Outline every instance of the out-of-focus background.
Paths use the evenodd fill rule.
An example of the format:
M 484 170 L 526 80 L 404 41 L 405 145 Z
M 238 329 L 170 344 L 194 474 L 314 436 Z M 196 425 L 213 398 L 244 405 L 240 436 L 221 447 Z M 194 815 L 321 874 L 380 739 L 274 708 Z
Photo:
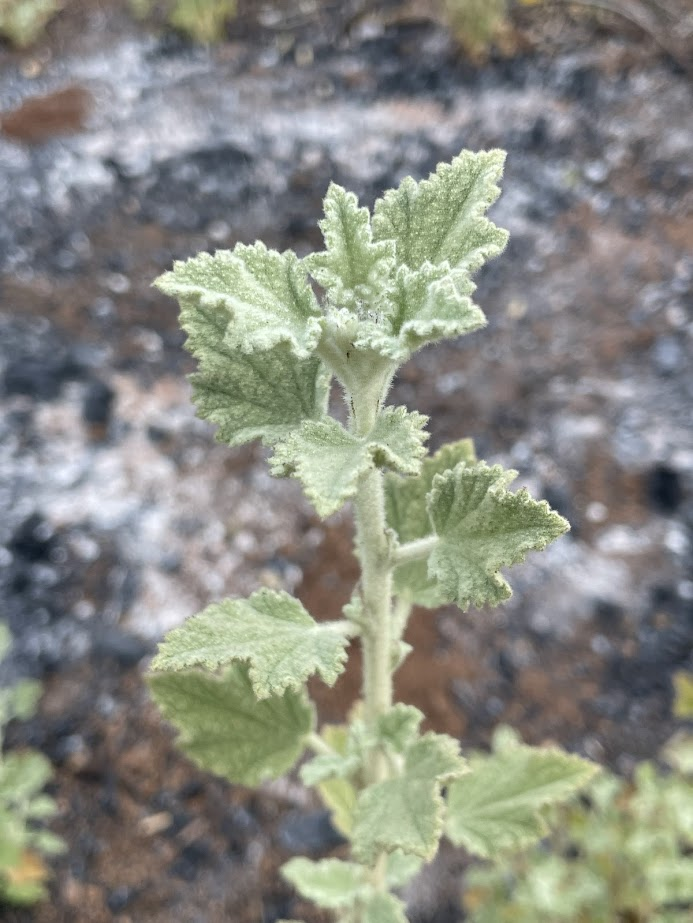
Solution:
M 294 483 L 270 479 L 260 449 L 221 447 L 191 407 L 176 306 L 149 286 L 175 259 L 256 239 L 303 254 L 322 245 L 316 224 L 330 179 L 354 190 L 365 205 L 408 174 L 421 178 L 463 149 L 506 148 L 509 154 L 502 196 L 491 216 L 512 233 L 508 250 L 480 274 L 477 300 L 490 318 L 487 331 L 420 352 L 403 370 L 391 399 L 431 415 L 431 449 L 450 439 L 474 436 L 479 457 L 519 469 L 520 480 L 571 520 L 572 533 L 513 572 L 513 600 L 494 612 L 416 611 L 407 637 L 417 648 L 398 675 L 398 695 L 429 714 L 429 727 L 458 736 L 465 747 L 486 745 L 496 724 L 511 723 L 530 743 L 557 742 L 627 775 L 638 760 L 654 756 L 673 731 L 671 674 L 693 667 L 692 485 L 693 481 L 693 8 L 687 0 L 588 0 L 578 3 L 475 0 L 250 2 L 223 0 L 0 0 L 0 614 L 15 638 L 0 684 L 30 675 L 46 689 L 37 717 L 9 727 L 7 748 L 35 747 L 52 761 L 58 813 L 50 826 L 67 840 L 68 851 L 54 861 L 49 901 L 30 909 L 0 909 L 0 919 L 18 923 L 269 922 L 300 914 L 311 923 L 325 919 L 299 903 L 276 871 L 295 852 L 320 856 L 340 845 L 326 812 L 291 780 L 254 793 L 210 779 L 177 754 L 147 696 L 141 674 L 160 634 L 216 597 L 245 594 L 262 585 L 294 590 L 317 618 L 337 617 L 355 579 L 348 515 L 320 522 Z M 448 849 L 409 895 L 413 923 L 461 921 L 460 876 L 468 860 Z M 338 721 L 358 694 L 358 672 L 348 672 L 333 690 L 314 685 L 323 720 Z

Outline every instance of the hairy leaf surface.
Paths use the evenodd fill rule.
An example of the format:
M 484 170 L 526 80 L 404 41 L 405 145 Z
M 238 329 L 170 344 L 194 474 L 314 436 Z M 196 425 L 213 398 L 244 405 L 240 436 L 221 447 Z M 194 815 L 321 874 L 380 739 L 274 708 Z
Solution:
M 428 511 L 440 541 L 429 557 L 429 575 L 435 578 L 443 598 L 465 609 L 471 606 L 496 605 L 511 595 L 511 589 L 499 572 L 500 567 L 521 563 L 529 550 L 540 550 L 569 529 L 569 524 L 543 501 L 537 502 L 523 489 L 514 494 L 506 488 L 517 475 L 498 466 L 488 467 L 484 462 L 474 466 L 460 465 L 434 478 L 432 489 L 428 497 Z
M 266 350 L 285 342 L 297 359 L 308 359 L 319 341 L 323 324 L 322 314 L 300 262 L 292 250 L 281 253 L 268 249 L 261 242 L 250 246 L 239 244 L 231 251 L 217 251 L 214 255 L 203 253 L 185 262 L 175 262 L 173 271 L 161 275 L 155 284 L 165 293 L 177 298 L 186 313 L 195 308 L 223 311 L 228 317 L 223 341 L 232 349 L 247 353 Z
M 353 834 L 354 853 L 362 862 L 371 863 L 381 851 L 391 852 L 398 849 L 428 860 L 435 855 L 443 824 L 443 802 L 440 792 L 441 785 L 465 772 L 467 767 L 460 756 L 457 742 L 443 735 L 427 734 L 414 742 L 407 751 L 402 775 L 370 786 L 359 795 Z
M 598 769 L 595 765 L 581 758 L 556 749 L 533 748 L 521 745 L 473 762 L 470 773 L 453 782 L 449 789 L 446 833 L 455 845 L 462 845 L 469 851 L 486 859 L 506 850 L 523 848 L 541 838 L 547 830 L 540 809 L 568 798 L 588 782 Z
M 433 528 L 426 504 L 426 498 L 432 487 L 434 476 L 452 468 L 461 463 L 473 465 L 476 461 L 473 443 L 469 438 L 443 446 L 437 453 L 424 459 L 420 474 L 415 478 L 404 478 L 388 473 L 385 480 L 386 514 L 388 525 L 393 528 L 401 544 L 427 537 L 433 533 Z M 429 577 L 426 559 L 397 567 L 394 573 L 395 593 L 418 605 L 435 608 L 445 601 L 434 577 Z
M 452 338 L 472 332 L 486 325 L 485 315 L 469 297 L 476 287 L 464 272 L 451 270 L 447 264 L 436 266 L 427 263 L 419 269 L 413 270 L 404 265 L 398 267 L 387 301 L 387 311 L 379 323 L 361 329 L 355 341 L 361 348 L 369 348 L 398 363 L 406 361 L 413 352 L 425 345 L 446 338 Z
M 325 909 L 339 909 L 353 906 L 369 885 L 368 871 L 364 866 L 334 858 L 325 859 L 315 862 L 303 857 L 295 857 L 281 867 L 282 876 L 304 897 Z
M 379 416 L 371 433 L 363 438 L 350 433 L 335 419 L 328 417 L 319 422 L 309 421 L 276 446 L 274 455 L 270 462 L 273 473 L 280 475 L 290 473 L 301 480 L 307 496 L 313 503 L 319 515 L 326 517 L 335 512 L 356 493 L 359 476 L 371 466 L 387 466 L 403 472 L 413 473 L 419 469 L 421 456 L 426 453 L 422 443 L 428 437 L 423 428 L 427 418 L 415 412 L 410 413 L 404 408 L 387 407 Z
M 196 670 L 180 672 L 154 673 L 148 678 L 152 694 L 164 716 L 179 732 L 178 746 L 201 768 L 243 785 L 254 786 L 268 778 L 277 778 L 292 767 L 304 750 L 304 737 L 313 728 L 314 712 L 305 694 L 290 691 L 258 702 L 245 666 L 234 664 L 221 677 Z
M 210 605 L 201 613 L 188 619 L 182 626 L 169 632 L 152 664 L 153 670 L 179 670 L 194 666 L 204 666 L 212 670 L 235 661 L 248 661 L 249 675 L 256 696 L 260 699 L 282 694 L 286 689 L 299 689 L 310 675 L 317 673 L 331 686 L 343 670 L 349 638 L 344 630 L 344 623 L 315 622 L 299 601 L 286 592 L 261 589 L 246 599 L 230 599 Z
M 326 251 L 312 254 L 305 258 L 304 264 L 313 277 L 325 288 L 332 303 L 364 315 L 368 306 L 381 300 L 387 288 L 388 280 L 394 266 L 394 243 L 390 241 L 373 242 L 369 214 L 367 208 L 359 208 L 356 195 L 331 182 L 324 203 L 325 218 L 319 222 L 326 245 Z
M 392 895 L 383 893 L 379 893 L 372 896 L 365 904 L 362 918 L 364 923 L 407 923 L 407 918 L 405 912 L 405 906 L 402 901 Z
M 453 269 L 475 270 L 489 258 L 501 252 L 507 243 L 507 232 L 496 227 L 484 214 L 499 195 L 498 182 L 502 175 L 506 153 L 499 150 L 475 153 L 465 150 L 450 163 L 441 163 L 429 178 L 418 183 L 410 177 L 405 178 L 397 189 L 389 191 L 374 204 L 373 235 L 376 241 L 395 240 L 398 262 L 418 270 L 426 261 L 435 265 L 448 262 Z

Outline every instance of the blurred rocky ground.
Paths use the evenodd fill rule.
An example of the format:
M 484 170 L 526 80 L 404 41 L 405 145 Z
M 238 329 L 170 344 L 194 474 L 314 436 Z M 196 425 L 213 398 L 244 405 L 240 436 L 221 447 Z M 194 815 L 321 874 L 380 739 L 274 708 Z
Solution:
M 228 41 L 207 49 L 171 33 L 147 34 L 115 4 L 75 3 L 30 55 L 0 50 L 0 506 L 0 611 L 15 633 L 14 655 L 0 679 L 29 674 L 48 680 L 42 718 L 15 732 L 14 741 L 40 745 L 59 766 L 57 791 L 71 851 L 60 867 L 53 905 L 7 920 L 168 920 L 175 901 L 177 921 L 271 920 L 304 913 L 274 876 L 277 863 L 294 851 L 326 850 L 337 843 L 324 815 L 289 783 L 260 797 L 210 784 L 175 755 L 147 703 L 139 673 L 160 634 L 215 597 L 248 593 L 261 584 L 297 590 L 317 617 L 336 617 L 353 580 L 348 518 L 319 522 L 294 483 L 270 479 L 260 449 L 225 449 L 192 411 L 176 308 L 149 286 L 175 259 L 256 239 L 303 254 L 321 244 L 316 224 L 330 179 L 356 191 L 365 205 L 409 173 L 420 178 L 464 148 L 507 148 L 508 166 L 493 220 L 511 230 L 509 249 L 479 276 L 478 300 L 490 319 L 487 331 L 419 353 L 404 369 L 391 398 L 431 415 L 432 450 L 447 439 L 474 436 L 480 457 L 519 469 L 520 480 L 570 518 L 573 532 L 514 573 L 515 597 L 494 613 L 417 612 L 410 631 L 420 650 L 402 669 L 399 694 L 431 714 L 431 724 L 477 746 L 498 721 L 510 721 L 534 742 L 552 738 L 627 773 L 636 759 L 653 755 L 672 729 L 670 674 L 693 665 L 692 495 L 693 87 L 684 67 L 637 28 L 552 14 L 532 27 L 511 57 L 493 53 L 483 67 L 469 62 L 441 23 L 417 14 L 345 18 L 328 6 L 285 29 L 269 15 L 231 24 Z M 450 859 L 450 874 L 413 894 L 412 919 L 419 923 L 460 919 L 454 888 L 460 860 Z M 353 672 L 332 692 L 316 689 L 325 719 L 337 720 L 358 691 Z

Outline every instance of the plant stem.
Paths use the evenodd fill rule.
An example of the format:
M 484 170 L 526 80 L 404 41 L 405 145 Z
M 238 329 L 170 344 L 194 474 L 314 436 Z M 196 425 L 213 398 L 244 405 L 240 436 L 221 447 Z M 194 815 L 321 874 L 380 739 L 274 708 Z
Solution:
M 391 611 L 392 569 L 390 558 L 390 547 L 386 531 L 383 474 L 378 468 L 371 468 L 360 475 L 355 502 L 356 542 L 361 568 L 361 590 L 364 613 L 364 624 L 362 632 L 363 680 L 362 691 L 366 721 L 371 727 L 391 708 L 393 695 L 392 672 L 392 615 Z M 359 436 L 371 431 L 381 403 L 373 401 L 373 390 L 366 387 L 361 394 L 354 394 L 354 414 L 352 425 Z M 390 771 L 384 752 L 374 749 L 365 768 L 365 785 L 373 785 L 386 779 Z M 380 890 L 386 890 L 386 856 L 378 857 L 372 873 L 373 885 Z

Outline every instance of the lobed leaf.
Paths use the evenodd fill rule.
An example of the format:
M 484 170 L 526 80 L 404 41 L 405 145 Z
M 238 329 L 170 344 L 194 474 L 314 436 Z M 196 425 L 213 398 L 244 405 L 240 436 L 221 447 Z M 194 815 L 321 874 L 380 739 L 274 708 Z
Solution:
M 439 541 L 429 557 L 428 572 L 437 582 L 437 587 L 443 598 L 465 609 L 471 606 L 496 605 L 511 595 L 511 589 L 499 572 L 500 567 L 522 562 L 529 550 L 540 550 L 569 529 L 567 521 L 551 509 L 545 501 L 537 502 L 523 489 L 514 494 L 506 488 L 517 475 L 498 466 L 488 467 L 484 462 L 475 466 L 461 465 L 434 477 L 432 490 L 428 496 L 428 511 Z
M 462 845 L 470 852 L 485 858 L 494 858 L 506 850 L 524 848 L 544 836 L 546 828 L 540 809 L 567 799 L 587 783 L 598 769 L 595 765 L 581 758 L 556 749 L 544 749 L 518 745 L 474 762 L 470 773 L 454 781 L 448 789 L 446 833 L 455 845 Z
M 336 829 L 348 839 L 351 838 L 358 794 L 356 788 L 348 779 L 340 777 L 332 777 L 324 779 L 316 784 L 317 789 L 326 807 L 330 810 L 332 822 Z
M 406 752 L 404 767 L 400 776 L 370 786 L 361 792 L 358 800 L 352 839 L 354 853 L 362 862 L 373 863 L 380 852 L 397 850 L 429 860 L 435 855 L 443 825 L 443 802 L 440 791 L 442 785 L 466 772 L 466 765 L 459 755 L 458 743 L 445 735 L 427 734 L 414 742 Z
M 360 330 L 355 343 L 362 348 L 369 348 L 399 364 L 406 361 L 412 353 L 423 346 L 445 338 L 452 338 L 472 332 L 486 325 L 486 317 L 480 308 L 469 297 L 476 287 L 464 272 L 451 270 L 447 263 L 436 266 L 427 263 L 419 269 L 414 270 L 402 265 L 398 267 L 387 301 L 387 312 L 379 324 L 372 324 Z
M 155 283 L 163 292 L 178 299 L 186 317 L 196 310 L 220 312 L 225 320 L 224 341 L 230 349 L 246 353 L 268 350 L 284 342 L 297 359 L 309 359 L 319 341 L 323 324 L 322 314 L 299 260 L 291 250 L 281 253 L 267 248 L 260 242 L 250 246 L 239 244 L 231 251 L 218 251 L 213 255 L 203 253 L 184 262 L 175 262 L 173 270 L 160 276 Z
M 394 245 L 392 241 L 373 242 L 368 209 L 358 207 L 357 197 L 336 184 L 331 183 L 324 201 L 325 218 L 319 222 L 326 245 L 326 251 L 311 254 L 304 259 L 304 264 L 313 277 L 326 289 L 331 303 L 361 314 L 365 313 L 368 305 L 376 304 L 381 301 L 387 288 L 388 279 L 394 266 Z
M 390 894 L 380 893 L 373 895 L 364 905 L 362 917 L 363 923 L 407 923 L 407 918 L 405 912 L 405 906 L 402 901 Z
M 489 258 L 501 253 L 507 242 L 507 232 L 497 227 L 483 215 L 501 193 L 497 184 L 502 175 L 506 154 L 499 150 L 475 153 L 465 150 L 450 163 L 441 163 L 429 178 L 418 183 L 407 176 L 397 189 L 389 191 L 375 203 L 373 222 L 373 236 L 376 241 L 395 240 L 397 262 L 415 270 L 427 262 L 436 265 L 446 262 L 454 269 L 464 269 L 469 272 L 478 268 Z
M 398 753 L 404 753 L 411 745 L 415 739 L 420 725 L 424 717 L 423 713 L 415 707 L 404 703 L 396 703 L 384 714 L 380 716 L 377 722 L 377 728 L 378 742 L 385 745 Z
M 353 906 L 368 888 L 369 884 L 368 870 L 364 866 L 334 858 L 330 858 L 315 862 L 303 857 L 295 857 L 281 867 L 281 875 L 304 897 L 321 907 L 327 909 L 339 909 Z
M 0 760 L 0 801 L 5 804 L 23 804 L 37 793 L 41 791 L 52 776 L 52 768 L 48 759 L 37 751 L 28 751 L 24 752 L 10 752 Z
M 426 506 L 426 497 L 432 488 L 434 476 L 460 464 L 473 465 L 476 461 L 473 443 L 469 438 L 443 446 L 437 453 L 424 459 L 420 474 L 415 478 L 403 478 L 393 474 L 387 474 L 385 480 L 386 516 L 389 525 L 395 532 L 399 542 L 404 543 L 424 538 L 432 534 L 433 528 Z M 443 603 L 444 599 L 438 588 L 436 580 L 428 575 L 427 561 L 423 560 L 397 567 L 394 572 L 394 586 L 396 595 L 406 598 L 415 604 L 435 608 Z
M 211 675 L 198 670 L 150 674 L 149 684 L 154 699 L 165 717 L 179 731 L 179 746 L 198 766 L 239 784 L 255 786 L 267 778 L 277 778 L 293 766 L 303 751 L 305 735 L 311 731 L 314 721 L 314 712 L 305 694 L 288 690 L 282 695 L 257 701 L 246 667 L 235 663 L 221 676 Z
M 310 675 L 317 673 L 331 686 L 343 670 L 349 638 L 344 629 L 344 623 L 328 622 L 316 623 L 298 600 L 286 592 L 261 589 L 246 599 L 231 599 L 210 605 L 201 613 L 189 619 L 180 627 L 170 631 L 159 647 L 159 651 L 152 664 L 153 670 L 180 670 L 194 666 L 204 666 L 212 670 L 235 661 L 248 661 L 251 684 L 258 699 L 281 694 L 287 689 L 299 689 Z
M 319 359 L 296 360 L 286 344 L 281 344 L 261 354 L 243 354 L 229 348 L 221 338 L 215 341 L 210 338 L 209 346 L 199 352 L 199 370 L 191 375 L 192 395 L 199 416 L 217 426 L 216 440 L 234 447 L 260 438 L 267 445 L 272 445 L 300 426 L 304 420 L 323 418 L 326 411 L 329 392 L 329 374 Z M 205 309 L 196 309 L 200 316 Z
M 387 466 L 403 472 L 414 473 L 420 466 L 420 460 L 425 451 L 423 444 L 427 436 L 423 428 L 428 418 L 415 412 L 410 413 L 404 408 L 387 407 L 379 415 L 371 433 L 365 437 L 359 437 L 349 432 L 334 419 L 326 416 L 322 421 L 308 421 L 276 446 L 274 455 L 270 462 L 272 473 L 281 476 L 289 473 L 301 480 L 307 496 L 313 503 L 319 515 L 325 517 L 335 512 L 356 493 L 360 474 L 374 466 Z

